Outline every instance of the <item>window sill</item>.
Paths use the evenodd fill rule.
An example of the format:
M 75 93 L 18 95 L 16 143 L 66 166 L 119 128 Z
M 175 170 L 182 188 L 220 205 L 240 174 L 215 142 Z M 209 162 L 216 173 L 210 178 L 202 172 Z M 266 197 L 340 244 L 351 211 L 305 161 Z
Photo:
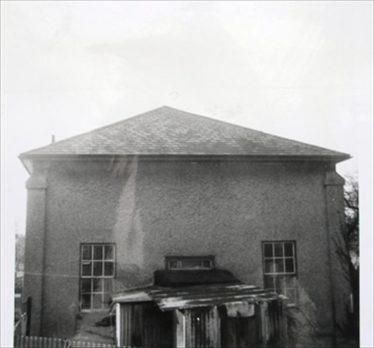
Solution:
M 110 310 L 109 306 L 108 308 L 98 309 L 82 309 L 81 308 L 80 313 L 86 313 L 84 314 L 91 313 L 97 313 L 108 312 Z

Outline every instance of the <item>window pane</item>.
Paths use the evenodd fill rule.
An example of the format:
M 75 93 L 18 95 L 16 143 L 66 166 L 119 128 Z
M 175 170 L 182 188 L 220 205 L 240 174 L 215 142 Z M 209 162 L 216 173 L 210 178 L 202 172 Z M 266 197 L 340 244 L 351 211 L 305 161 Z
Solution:
M 278 257 L 282 257 L 283 255 L 283 244 L 281 243 L 274 243 L 274 256 Z
M 93 273 L 94 276 L 100 276 L 104 275 L 101 273 L 103 272 L 102 267 L 102 262 L 94 262 L 94 266 Z
M 285 260 L 286 272 L 291 272 L 293 273 L 295 271 L 294 266 L 294 260 L 291 258 Z
M 93 279 L 93 291 L 96 292 L 102 292 L 103 290 L 103 280 L 101 279 Z
M 102 308 L 102 295 L 100 294 L 94 294 L 92 295 L 93 299 L 93 307 L 94 309 L 98 309 Z
M 273 276 L 265 276 L 264 283 L 264 288 L 269 289 L 275 289 L 274 278 Z
M 272 257 L 273 255 L 273 245 L 268 243 L 267 243 L 265 244 L 264 245 L 264 257 Z
M 91 307 L 91 295 L 82 295 L 82 309 L 90 309 Z
M 285 256 L 289 256 L 289 257 L 293 256 L 293 243 L 286 243 L 284 244 L 285 248 Z
M 168 263 L 168 268 L 171 269 L 176 269 L 177 267 L 177 261 L 175 260 L 169 260 Z
M 182 268 L 201 268 L 201 264 L 202 260 L 198 259 L 184 259 L 186 260 L 182 260 Z
M 91 260 L 92 256 L 92 250 L 91 246 L 87 245 L 83 245 L 85 246 L 82 246 L 82 259 L 85 260 Z
M 211 268 L 212 266 L 211 261 L 209 260 L 203 260 L 201 266 L 204 268 Z
M 81 282 L 81 292 L 84 293 L 91 293 L 91 279 L 82 279 Z
M 113 285 L 113 280 L 111 279 L 103 279 L 104 283 L 104 290 L 105 292 L 110 294 L 112 293 Z
M 274 273 L 275 271 L 275 264 L 273 260 L 265 260 L 265 273 Z
M 104 268 L 105 276 L 111 276 L 113 275 L 114 267 L 113 262 L 105 262 Z
M 283 259 L 277 259 L 275 260 L 276 268 L 275 272 L 278 273 L 283 273 L 284 271 L 284 266 Z
M 103 246 L 99 245 L 101 246 L 94 246 L 94 259 L 97 260 L 102 260 L 103 258 Z
M 105 259 L 108 260 L 113 260 L 113 246 L 105 246 Z
M 82 276 L 90 276 L 92 275 L 91 272 L 92 271 L 91 266 L 91 262 L 85 262 L 82 266 Z

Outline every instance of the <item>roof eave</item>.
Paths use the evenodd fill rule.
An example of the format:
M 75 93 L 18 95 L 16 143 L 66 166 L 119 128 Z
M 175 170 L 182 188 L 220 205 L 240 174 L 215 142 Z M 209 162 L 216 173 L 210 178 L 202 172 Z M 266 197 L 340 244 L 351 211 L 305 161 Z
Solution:
M 31 158 L 28 156 L 23 156 L 22 154 L 18 156 L 18 157 L 22 163 L 26 170 L 30 175 L 32 174 L 33 170 L 32 162 L 33 158 Z
M 83 161 L 104 161 L 116 159 L 121 160 L 128 158 L 137 158 L 146 161 L 168 161 L 172 160 L 177 161 L 184 161 L 188 160 L 195 161 L 213 161 L 217 160 L 234 161 L 238 161 L 281 162 L 303 162 L 307 161 L 314 162 L 329 162 L 338 163 L 350 159 L 351 156 L 343 153 L 334 155 L 256 155 L 210 154 L 29 154 L 25 153 L 18 156 L 30 173 L 30 164 L 26 163 L 29 161 Z

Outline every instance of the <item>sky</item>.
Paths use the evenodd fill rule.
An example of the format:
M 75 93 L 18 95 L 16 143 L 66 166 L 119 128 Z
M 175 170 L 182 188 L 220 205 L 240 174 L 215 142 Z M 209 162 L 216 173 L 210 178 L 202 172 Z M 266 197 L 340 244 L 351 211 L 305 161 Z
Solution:
M 26 193 L 25 185 L 28 175 L 18 158 L 19 153 L 50 143 L 52 134 L 58 140 L 118 121 L 159 106 L 166 105 L 281 136 L 352 154 L 353 158 L 338 166 L 339 174 L 358 176 L 371 160 L 373 100 L 373 1 L 261 2 L 191 2 L 51 1 L 1 1 L 1 101 L 2 231 L 8 233 L 25 233 Z

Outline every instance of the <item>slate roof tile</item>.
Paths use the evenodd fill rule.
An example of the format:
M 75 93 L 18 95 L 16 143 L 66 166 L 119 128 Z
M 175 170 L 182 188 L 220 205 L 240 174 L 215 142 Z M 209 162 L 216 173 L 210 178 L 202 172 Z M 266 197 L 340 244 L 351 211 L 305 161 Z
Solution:
M 273 156 L 321 156 L 340 160 L 350 158 L 346 154 L 268 134 L 214 119 L 164 106 L 107 126 L 48 145 L 22 154 L 20 158 L 48 155 L 179 155 L 220 155 Z

